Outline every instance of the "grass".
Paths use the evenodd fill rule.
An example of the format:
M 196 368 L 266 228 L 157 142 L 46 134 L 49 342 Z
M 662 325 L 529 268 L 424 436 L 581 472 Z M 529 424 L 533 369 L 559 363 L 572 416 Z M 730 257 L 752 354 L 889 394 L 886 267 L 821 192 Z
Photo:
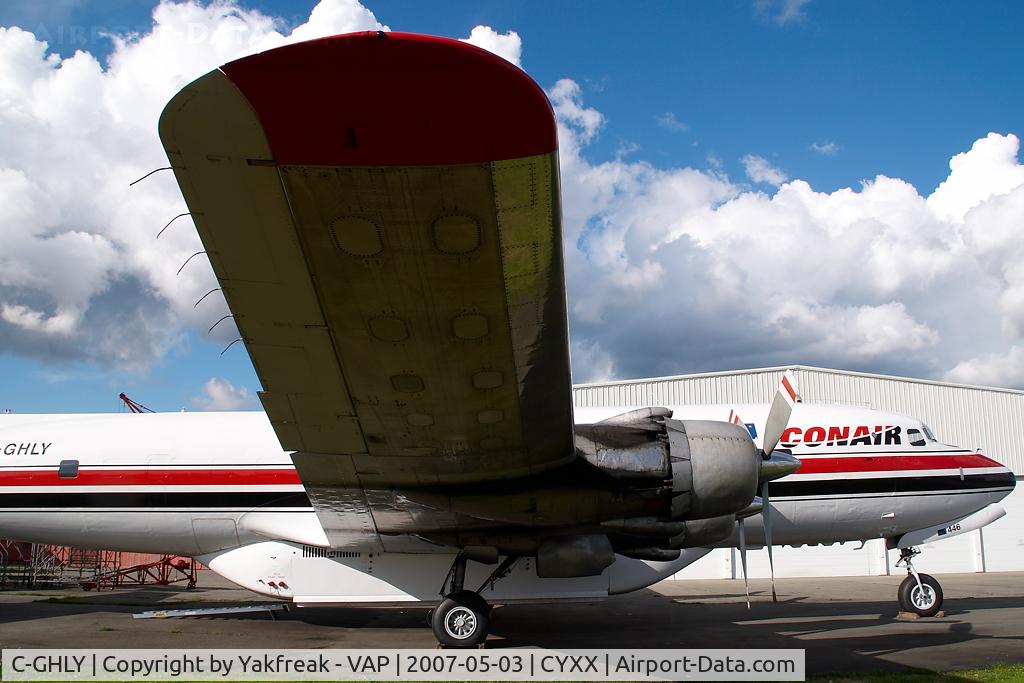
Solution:
M 806 680 L 818 683 L 997 683 L 1024 683 L 1024 664 L 1009 664 L 1001 663 L 986 668 L 943 673 L 921 670 L 911 670 L 899 672 L 880 672 L 849 674 L 821 674 L 809 676 Z
M 807 681 L 818 683 L 975 683 L 1019 683 L 1024 681 L 1024 664 L 1010 664 L 1000 663 L 986 668 L 944 673 L 921 670 L 910 670 L 898 672 L 878 672 L 847 674 L 819 674 L 808 676 Z M 2 668 L 0 668 L 0 680 L 2 680 Z

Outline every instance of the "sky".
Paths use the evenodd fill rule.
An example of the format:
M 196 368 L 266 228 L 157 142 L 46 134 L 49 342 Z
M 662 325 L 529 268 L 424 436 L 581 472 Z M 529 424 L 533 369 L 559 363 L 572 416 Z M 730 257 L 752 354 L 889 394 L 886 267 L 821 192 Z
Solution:
M 795 0 L 714 2 L 446 2 L 323 0 L 316 2 L 146 2 L 134 0 L 6 0 L 0 7 L 0 385 L 0 408 L 21 412 L 116 411 L 121 390 L 155 410 L 257 409 L 259 381 L 243 348 L 229 319 L 207 332 L 228 310 L 218 291 L 195 304 L 217 282 L 201 254 L 177 270 L 201 245 L 187 216 L 155 234 L 186 207 L 171 175 L 164 172 L 129 188 L 129 182 L 166 163 L 155 128 L 162 107 L 184 84 L 227 61 L 297 40 L 370 28 L 428 33 L 468 40 L 521 66 L 547 91 L 558 121 L 573 379 L 582 382 L 791 364 L 804 364 L 1024 389 L 1024 178 L 1019 137 L 1024 131 L 1024 52 L 1018 48 L 1024 8 L 1020 3 L 843 3 Z

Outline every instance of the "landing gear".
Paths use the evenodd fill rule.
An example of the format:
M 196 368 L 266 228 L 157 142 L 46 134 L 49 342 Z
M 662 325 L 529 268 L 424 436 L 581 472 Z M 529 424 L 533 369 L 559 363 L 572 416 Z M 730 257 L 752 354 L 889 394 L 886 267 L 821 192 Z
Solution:
M 489 629 L 490 605 L 476 592 L 464 589 L 465 573 L 467 558 L 461 551 L 454 561 L 442 586 L 441 593 L 444 597 L 440 605 L 430 612 L 430 621 L 435 636 L 442 647 L 458 647 L 463 648 L 474 647 L 486 641 Z
M 447 596 L 432 614 L 431 624 L 436 638 L 443 647 L 474 647 L 485 641 L 489 631 L 489 619 L 491 608 L 479 594 L 469 590 L 461 590 Z
M 910 612 L 922 617 L 931 617 L 936 615 L 941 609 L 943 601 L 943 593 L 939 582 L 930 575 L 917 572 L 912 563 L 912 558 L 921 552 L 915 548 L 903 548 L 896 566 L 906 565 L 908 575 L 900 585 L 898 592 L 898 601 L 901 609 L 905 612 Z
M 466 565 L 468 558 L 465 552 L 460 552 L 456 557 L 442 585 L 440 593 L 444 598 L 438 607 L 429 612 L 428 618 L 436 638 L 443 647 L 472 647 L 482 644 L 488 636 L 491 607 L 479 593 L 488 587 L 493 588 L 495 583 L 510 574 L 519 557 L 507 556 L 475 592 L 464 588 Z M 477 557 L 478 561 L 488 564 L 498 561 L 496 552 L 491 558 L 484 559 Z

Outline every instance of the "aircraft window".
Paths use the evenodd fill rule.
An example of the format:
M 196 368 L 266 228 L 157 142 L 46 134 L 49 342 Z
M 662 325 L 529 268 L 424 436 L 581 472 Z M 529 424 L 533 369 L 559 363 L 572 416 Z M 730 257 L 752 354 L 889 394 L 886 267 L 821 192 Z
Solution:
M 922 425 L 923 431 L 928 440 L 933 441 L 937 440 L 933 433 L 927 425 Z
M 78 478 L 79 461 L 75 460 L 62 460 L 59 465 L 58 474 L 59 478 Z
M 926 440 L 921 431 L 915 428 L 907 428 L 907 435 L 911 445 L 917 447 L 926 445 Z

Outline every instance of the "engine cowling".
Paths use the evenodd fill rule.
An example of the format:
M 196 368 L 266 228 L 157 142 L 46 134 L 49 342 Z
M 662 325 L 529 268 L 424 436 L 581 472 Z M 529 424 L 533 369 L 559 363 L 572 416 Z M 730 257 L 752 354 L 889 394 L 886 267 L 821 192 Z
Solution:
M 735 527 L 736 521 L 735 515 L 730 514 L 712 518 L 686 521 L 684 531 L 668 540 L 664 547 L 671 548 L 691 548 L 708 546 L 728 538 Z
M 669 500 L 669 518 L 674 519 L 704 519 L 733 514 L 747 507 L 757 492 L 761 459 L 745 427 L 725 422 L 692 420 L 683 421 L 670 419 L 656 409 L 645 409 L 593 425 L 578 425 L 576 429 L 576 448 L 580 456 L 612 476 L 624 480 L 661 480 Z
M 757 493 L 761 459 L 745 427 L 726 422 L 693 420 L 681 421 L 668 419 L 664 421 L 668 437 L 672 474 L 672 518 L 703 519 L 736 513 L 746 507 Z

